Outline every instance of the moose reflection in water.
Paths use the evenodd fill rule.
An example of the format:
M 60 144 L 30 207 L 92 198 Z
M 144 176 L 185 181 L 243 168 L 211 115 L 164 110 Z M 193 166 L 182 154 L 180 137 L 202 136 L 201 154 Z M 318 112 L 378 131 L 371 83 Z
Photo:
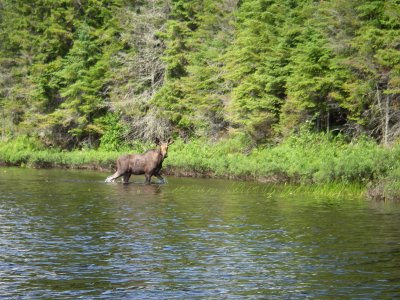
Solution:
M 164 178 L 160 175 L 160 171 L 162 167 L 163 160 L 167 157 L 168 146 L 174 143 L 170 137 L 166 142 L 160 141 L 157 137 L 155 141 L 157 148 L 153 150 L 149 150 L 142 154 L 132 154 L 124 155 L 118 158 L 117 163 L 117 171 L 112 175 L 106 178 L 105 182 L 113 182 L 119 177 L 123 176 L 123 182 L 128 184 L 129 179 L 132 174 L 136 175 L 140 175 L 144 174 L 146 179 L 145 183 L 149 184 L 152 176 L 156 176 L 160 181 L 160 182 L 164 182 Z

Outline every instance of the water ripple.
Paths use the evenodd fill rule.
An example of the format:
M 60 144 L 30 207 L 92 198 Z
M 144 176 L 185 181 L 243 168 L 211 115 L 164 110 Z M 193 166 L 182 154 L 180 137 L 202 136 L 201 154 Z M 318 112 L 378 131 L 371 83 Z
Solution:
M 18 182 L 22 171 L 14 170 L 15 177 L 1 178 L 0 211 L 0 298 L 13 299 L 193 299 L 201 298 L 224 299 L 356 298 L 369 299 L 399 297 L 400 267 L 400 211 L 398 207 L 386 208 L 372 207 L 365 201 L 342 200 L 335 205 L 322 205 L 323 199 L 312 200 L 301 196 L 280 198 L 269 193 L 267 197 L 262 186 L 257 194 L 257 185 L 252 186 L 251 192 L 241 192 L 243 185 L 228 193 L 224 181 L 176 179 L 170 178 L 169 183 L 163 186 L 125 185 L 105 185 L 98 180 L 104 174 L 46 170 L 38 171 L 49 185 L 43 185 L 35 170 L 24 170 L 26 182 Z

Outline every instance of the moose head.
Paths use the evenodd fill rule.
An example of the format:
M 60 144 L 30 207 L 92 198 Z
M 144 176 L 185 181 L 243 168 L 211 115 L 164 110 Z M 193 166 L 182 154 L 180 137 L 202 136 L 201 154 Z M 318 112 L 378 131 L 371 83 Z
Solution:
M 168 146 L 174 143 L 174 141 L 170 138 L 165 142 L 166 141 L 162 141 L 158 138 L 156 138 L 155 141 L 156 145 L 159 147 L 160 151 L 161 154 L 163 158 L 167 158 Z

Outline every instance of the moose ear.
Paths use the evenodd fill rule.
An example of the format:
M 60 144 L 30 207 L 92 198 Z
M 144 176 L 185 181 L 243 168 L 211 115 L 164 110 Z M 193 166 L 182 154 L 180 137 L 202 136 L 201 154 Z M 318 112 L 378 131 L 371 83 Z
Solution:
M 169 138 L 167 142 L 169 146 L 170 145 L 174 143 L 175 142 L 171 139 L 173 138 Z
M 157 136 L 157 139 L 156 137 L 154 141 L 156 145 L 160 145 L 160 140 Z

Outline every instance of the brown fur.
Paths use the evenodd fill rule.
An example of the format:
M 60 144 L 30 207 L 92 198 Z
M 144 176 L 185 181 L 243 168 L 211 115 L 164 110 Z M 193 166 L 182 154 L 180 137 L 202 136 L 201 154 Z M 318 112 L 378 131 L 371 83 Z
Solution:
M 167 157 L 168 146 L 174 142 L 170 139 L 166 142 L 162 142 L 158 139 L 156 139 L 157 148 L 154 150 L 149 150 L 142 154 L 130 154 L 121 156 L 117 161 L 117 171 L 106 179 L 105 182 L 114 182 L 116 178 L 123 177 L 124 184 L 128 182 L 131 175 L 140 175 L 144 174 L 146 179 L 145 183 L 150 183 L 152 176 L 156 176 L 160 181 L 164 182 L 163 178 L 160 174 L 161 169 L 163 160 Z

